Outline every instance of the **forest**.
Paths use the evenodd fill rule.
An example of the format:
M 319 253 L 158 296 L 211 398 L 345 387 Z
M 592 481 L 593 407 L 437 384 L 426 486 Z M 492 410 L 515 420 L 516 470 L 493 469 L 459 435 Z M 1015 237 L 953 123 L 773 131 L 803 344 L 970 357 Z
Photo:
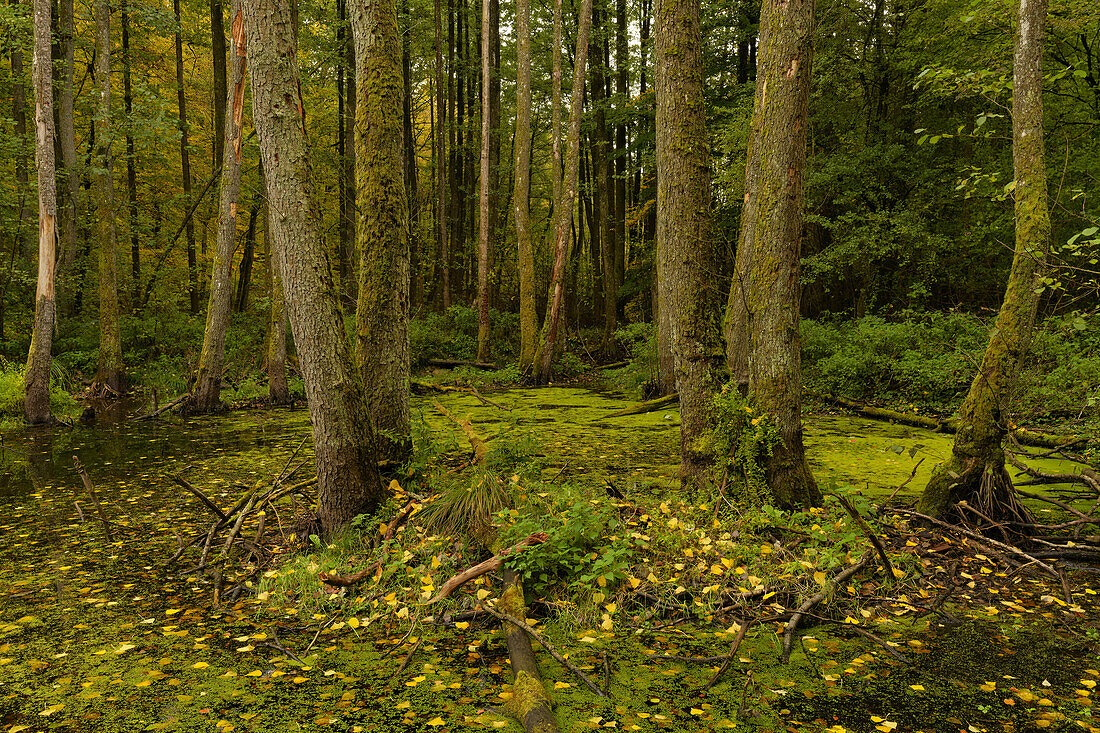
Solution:
M 154 730 L 555 730 L 1100 731 L 1094 704 L 1100 647 L 1100 6 L 1084 0 L 514 0 L 10 0 L 0 11 L 0 732 Z

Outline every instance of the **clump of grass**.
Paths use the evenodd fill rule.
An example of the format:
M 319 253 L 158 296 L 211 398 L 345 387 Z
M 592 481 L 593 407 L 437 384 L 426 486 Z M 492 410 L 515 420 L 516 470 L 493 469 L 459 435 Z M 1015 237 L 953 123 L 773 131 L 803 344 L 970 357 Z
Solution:
M 420 518 L 420 523 L 427 531 L 445 535 L 468 535 L 485 545 L 494 533 L 493 518 L 502 510 L 512 506 L 513 500 L 505 484 L 493 473 L 486 471 L 478 471 L 465 482 L 459 481 L 444 487 L 435 501 L 425 509 Z

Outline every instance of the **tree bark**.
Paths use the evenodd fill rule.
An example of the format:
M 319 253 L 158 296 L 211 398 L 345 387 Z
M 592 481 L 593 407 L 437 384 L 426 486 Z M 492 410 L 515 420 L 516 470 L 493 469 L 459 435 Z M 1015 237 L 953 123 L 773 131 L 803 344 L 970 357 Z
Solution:
M 59 42 L 61 46 L 61 78 L 58 105 L 59 135 L 63 168 L 59 247 L 63 270 L 67 271 L 72 265 L 76 258 L 79 184 L 78 161 L 75 138 L 74 117 L 74 11 L 73 0 L 59 0 Z
M 343 283 L 345 300 L 349 305 L 357 301 L 358 282 L 353 267 L 357 234 L 357 224 L 358 216 L 356 183 L 357 167 L 357 152 L 354 140 L 354 132 L 357 116 L 356 63 L 355 47 L 349 24 L 345 37 L 344 55 L 345 59 L 345 122 L 346 148 L 343 163 L 343 172 L 347 194 L 345 227 L 346 231 L 345 235 L 349 248 L 346 254 L 349 265 L 348 279 Z
M 34 0 L 34 46 L 32 74 L 35 100 L 36 148 L 39 217 L 38 270 L 34 322 L 25 376 L 24 416 L 29 424 L 48 423 L 51 419 L 49 397 L 52 337 L 56 313 L 55 276 L 56 187 L 55 166 L 51 40 L 51 0 Z
M 1006 470 L 1002 442 L 1007 430 L 1007 407 L 1021 362 L 1027 352 L 1035 322 L 1041 288 L 1041 278 L 1051 233 L 1043 137 L 1042 58 L 1048 0 L 1020 0 L 1015 44 L 1012 112 L 1016 243 L 1013 262 L 1003 302 L 981 365 L 959 410 L 958 428 L 951 457 L 935 470 L 922 495 L 918 511 L 937 517 L 948 515 L 958 501 L 965 500 L 991 519 L 1019 519 L 1028 516 L 1013 495 L 1011 478 Z
M 190 154 L 189 129 L 187 121 L 186 98 L 184 82 L 180 0 L 173 0 L 173 8 L 177 27 L 174 36 L 176 64 L 177 99 L 180 133 L 181 171 L 185 205 L 190 207 L 192 195 L 192 182 L 190 168 Z M 188 214 L 185 224 L 187 248 L 190 313 L 193 317 L 198 314 L 200 308 L 197 257 L 194 229 L 192 220 Z
M 584 83 L 592 15 L 592 0 L 583 0 L 578 21 L 568 142 L 564 175 L 560 199 L 556 200 L 554 235 L 554 259 L 548 298 L 549 302 L 536 357 L 538 367 L 536 382 L 547 385 L 551 377 L 553 363 L 558 342 L 564 295 L 564 279 L 569 250 L 569 237 L 573 207 L 576 196 L 580 151 L 580 127 L 584 93 Z
M 357 247 L 361 252 L 356 355 L 373 426 L 379 433 L 383 455 L 396 459 L 405 458 L 410 448 L 410 424 L 409 387 L 410 359 L 408 326 L 409 310 L 409 276 L 408 208 L 404 183 L 402 121 L 403 82 L 395 0 L 350 0 L 349 7 L 356 48 L 358 111 L 355 133 L 360 210 Z
M 213 78 L 214 85 L 213 92 L 214 131 L 213 138 L 213 166 L 215 170 L 221 166 L 224 159 L 224 151 L 228 87 L 226 59 L 227 52 L 223 12 L 223 0 L 209 0 L 211 29 Z
M 323 533 L 330 537 L 362 513 L 374 511 L 385 495 L 377 469 L 375 440 L 359 380 L 354 369 L 331 272 L 320 235 L 321 225 L 311 176 L 303 107 L 298 76 L 297 44 L 288 0 L 252 0 L 246 9 L 245 28 L 252 89 L 253 113 L 266 179 L 274 248 L 282 271 L 291 324 L 310 410 L 318 481 L 318 515 Z
M 226 108 L 230 114 L 224 125 L 223 157 L 222 161 L 218 231 L 212 269 L 206 324 L 191 408 L 195 413 L 209 413 L 220 408 L 220 389 L 224 360 L 225 340 L 233 298 L 232 263 L 236 245 L 238 200 L 240 190 L 246 60 L 242 0 L 233 0 L 231 14 L 232 18 L 229 63 L 232 75 L 232 85 L 227 93 Z
M 29 156 L 27 132 L 26 107 L 26 90 L 24 82 L 24 68 L 23 52 L 20 43 L 13 43 L 10 57 L 11 61 L 14 130 L 16 138 L 16 155 L 15 166 L 16 180 L 19 189 L 18 228 L 15 236 L 18 248 L 23 251 L 29 258 L 32 254 L 32 246 L 29 221 L 31 214 L 27 199 L 30 188 L 28 160 Z M 12 0 L 12 5 L 18 6 L 21 0 Z
M 133 134 L 133 102 L 131 73 L 130 18 L 128 5 L 124 3 L 120 6 L 123 60 L 123 84 L 124 108 L 126 117 L 125 128 L 128 211 L 128 228 L 131 247 L 132 307 L 136 308 L 140 302 L 141 282 L 140 249 L 140 240 L 138 222 L 138 209 L 135 144 Z
M 722 356 L 717 319 L 717 301 L 713 273 L 714 253 L 710 234 L 709 157 L 704 108 L 701 12 L 699 0 L 657 0 L 655 39 L 656 84 L 657 234 L 659 280 L 666 284 L 676 380 L 681 412 L 681 479 L 683 487 L 698 490 L 705 486 L 713 460 L 711 452 L 699 446 L 711 428 L 712 398 L 718 386 L 718 372 Z
M 411 31 L 411 23 L 409 11 L 409 0 L 403 0 L 402 15 L 406 20 L 401 34 L 403 84 L 402 107 L 403 157 L 405 187 L 409 210 L 408 217 L 408 230 L 410 270 L 409 297 L 410 310 L 417 309 L 423 297 L 423 268 L 420 259 L 420 208 L 418 188 L 418 162 L 416 121 L 413 108 L 413 70 L 409 39 Z
M 110 9 L 108 0 L 96 0 L 95 7 L 96 41 L 95 74 L 98 93 L 96 112 L 97 166 L 93 174 L 97 209 L 99 248 L 99 350 L 97 382 L 118 393 L 126 392 L 126 383 L 123 367 L 120 335 L 117 278 L 117 237 L 113 186 L 110 118 Z
M 531 78 L 531 53 L 530 0 L 516 0 L 517 100 L 515 143 L 515 181 L 514 198 L 519 284 L 520 346 L 519 368 L 523 373 L 533 370 L 538 325 L 535 301 L 534 256 L 530 218 L 531 151 L 532 141 L 531 118 L 532 99 Z
M 270 206 L 264 203 L 264 236 L 270 286 L 270 304 L 266 352 L 266 362 L 270 402 L 274 405 L 290 405 L 292 401 L 287 379 L 286 364 L 287 345 L 286 341 L 287 321 L 280 261 L 274 250 L 275 245 L 271 224 Z M 261 190 L 266 191 L 261 164 Z
M 739 243 L 738 262 L 744 253 L 751 258 L 735 279 L 736 301 L 744 306 L 746 317 L 728 342 L 728 350 L 748 344 L 748 396 L 758 420 L 767 420 L 776 432 L 769 450 L 761 450 L 754 459 L 765 474 L 771 502 L 781 507 L 818 505 L 822 498 L 806 461 L 801 429 L 801 376 L 799 324 L 799 270 L 809 88 L 813 44 L 814 0 L 764 0 L 761 19 L 761 68 L 753 115 L 751 152 L 746 177 L 746 200 Z
M 491 122 L 488 94 L 491 83 L 490 16 L 490 0 L 482 0 L 481 29 L 481 80 L 483 92 L 482 102 L 480 170 L 479 189 L 479 232 L 477 266 L 478 351 L 476 360 L 484 362 L 489 361 L 489 341 L 490 331 L 489 308 L 490 237 L 492 236 L 490 214 L 490 172 Z
M 446 182 L 446 139 L 445 124 L 446 114 L 445 77 L 442 46 L 443 46 L 441 0 L 434 0 L 435 40 L 435 101 L 436 105 L 435 126 L 435 186 L 434 217 L 436 248 L 439 255 L 436 280 L 441 292 L 440 301 L 444 309 L 449 307 L 450 300 L 448 228 L 446 218 L 448 204 Z

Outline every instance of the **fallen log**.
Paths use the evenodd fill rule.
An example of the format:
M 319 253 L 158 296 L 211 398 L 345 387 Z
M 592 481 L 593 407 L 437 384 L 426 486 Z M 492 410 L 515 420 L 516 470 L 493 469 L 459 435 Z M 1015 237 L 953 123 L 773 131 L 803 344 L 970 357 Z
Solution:
M 473 450 L 476 464 L 482 464 L 483 463 L 488 450 L 484 440 L 477 434 L 468 418 L 461 421 L 442 405 L 437 400 L 433 400 L 433 404 L 438 411 L 460 427 L 470 443 Z
M 504 613 L 489 610 L 496 617 L 512 616 L 512 622 L 501 618 L 512 669 L 514 673 L 513 694 L 506 708 L 523 726 L 527 733 L 555 733 L 559 730 L 551 708 L 551 699 L 543 684 L 528 635 L 520 625 L 528 626 L 525 621 L 525 604 L 522 587 L 514 573 L 506 571 L 505 576 L 506 588 L 500 600 Z
M 429 365 L 443 368 L 452 368 L 466 366 L 489 371 L 496 371 L 496 364 L 472 361 L 445 360 L 439 359 L 432 359 L 427 362 Z
M 861 570 L 873 559 L 874 555 L 873 551 L 867 551 L 860 560 L 844 569 L 832 578 L 826 581 L 821 590 L 802 604 L 787 623 L 783 636 L 782 651 L 780 659 L 781 663 L 786 664 L 789 660 L 795 632 L 800 622 L 810 609 L 823 600 L 831 591 Z
M 428 601 L 424 605 L 431 605 L 450 596 L 457 589 L 471 580 L 501 568 L 505 559 L 512 554 L 521 550 L 525 547 L 545 542 L 548 538 L 548 534 L 544 532 L 537 532 L 496 555 L 494 557 L 457 574 L 445 582 L 435 597 Z
M 591 422 L 600 422 L 607 419 L 629 415 L 639 414 L 643 414 L 659 410 L 665 407 L 679 403 L 679 397 L 678 393 L 671 393 L 671 394 L 652 400 L 640 403 L 631 407 L 608 414 Z
M 900 412 L 877 407 L 841 397 L 810 392 L 811 396 L 821 400 L 852 411 L 862 416 L 877 420 L 893 422 L 955 435 L 958 429 L 958 422 L 954 419 L 940 420 L 932 417 Z M 1055 449 L 1082 442 L 1081 436 L 1071 435 L 1057 435 L 1029 430 L 1022 428 L 1014 428 L 1011 435 L 1021 444 L 1036 447 Z

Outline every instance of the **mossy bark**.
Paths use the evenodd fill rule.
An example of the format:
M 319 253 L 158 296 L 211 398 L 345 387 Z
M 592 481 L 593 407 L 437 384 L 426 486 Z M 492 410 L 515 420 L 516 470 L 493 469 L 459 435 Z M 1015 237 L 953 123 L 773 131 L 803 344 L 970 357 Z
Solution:
M 951 457 L 935 470 L 922 495 L 919 510 L 933 516 L 947 516 L 958 501 L 965 500 L 992 519 L 1011 519 L 1027 516 L 1014 498 L 1011 479 L 1006 471 L 1002 441 L 1008 429 L 1006 409 L 1020 365 L 1028 349 L 1038 307 L 1041 279 L 1051 232 L 1043 139 L 1042 54 L 1048 0 L 1020 0 L 1014 59 L 1013 142 L 1016 243 L 1013 262 L 1003 302 L 981 364 L 959 411 L 958 427 Z
M 232 276 L 232 261 L 236 246 L 238 201 L 240 189 L 246 55 L 241 0 L 233 0 L 229 67 L 232 75 L 227 102 L 229 114 L 224 126 L 225 139 L 224 144 L 225 152 L 221 173 L 220 210 L 203 342 L 190 410 L 199 413 L 209 413 L 221 407 L 220 390 L 224 359 L 225 341 L 233 297 Z
M 701 489 L 708 480 L 713 457 L 703 444 L 712 426 L 711 413 L 712 396 L 718 387 L 718 372 L 722 358 L 718 319 L 718 298 L 713 279 L 714 252 L 710 233 L 709 160 L 704 108 L 701 12 L 699 0 L 657 0 L 655 33 L 656 95 L 657 219 L 658 279 L 661 284 L 661 306 L 668 320 L 681 413 L 681 480 L 685 488 Z
M 264 209 L 264 237 L 270 276 L 269 311 L 267 343 L 267 371 L 270 402 L 275 405 L 287 405 L 292 402 L 286 373 L 287 337 L 287 320 L 280 263 L 273 251 L 273 240 L 270 222 L 270 210 L 265 202 Z
M 181 27 L 174 34 L 177 93 L 177 105 L 180 133 L 181 176 L 185 203 L 190 204 L 192 195 L 192 179 L 190 171 L 190 157 L 189 126 L 187 121 L 186 100 L 186 90 L 184 84 L 184 66 L 180 0 L 173 0 L 173 8 L 176 24 Z M 193 221 L 189 216 L 185 223 L 185 230 L 187 246 L 190 312 L 192 316 L 197 315 L 200 307 L 196 246 Z
M 329 536 L 349 523 L 356 515 L 373 511 L 385 497 L 377 468 L 375 438 L 343 324 L 337 291 L 321 237 L 321 222 L 312 181 L 305 127 L 305 115 L 298 78 L 296 33 L 288 0 L 253 0 L 244 8 L 248 61 L 251 72 L 253 114 L 264 168 L 274 249 L 284 280 L 284 290 L 310 411 L 318 482 L 318 516 L 324 534 Z
M 529 637 L 523 629 L 507 621 L 502 622 L 512 668 L 515 674 L 512 697 L 508 705 L 508 711 L 518 719 L 528 733 L 556 733 L 558 727 L 551 709 L 551 700 L 542 682 Z M 505 589 L 499 601 L 500 610 L 521 621 L 526 621 L 526 608 L 522 586 L 514 572 L 506 568 L 504 574 Z
M 515 143 L 515 174 L 514 199 L 517 245 L 517 258 L 519 282 L 520 348 L 519 365 L 522 372 L 530 371 L 533 367 L 538 326 L 535 299 L 535 272 L 530 211 L 531 158 L 532 140 L 531 117 L 532 98 L 531 79 L 531 55 L 530 0 L 516 0 L 517 100 Z M 551 173 L 556 177 L 556 170 Z
M 806 152 L 806 137 L 814 24 L 813 0 L 764 0 L 760 25 L 759 68 L 746 179 L 746 200 L 739 243 L 738 262 L 727 317 L 727 357 L 735 384 L 743 385 L 746 373 L 748 394 L 757 415 L 775 424 L 780 440 L 763 460 L 772 503 L 782 507 L 818 505 L 823 499 L 806 461 L 802 438 L 799 316 L 800 288 L 799 273 Z
M 97 383 L 105 386 L 117 393 L 126 392 L 126 380 L 123 368 L 119 320 L 117 269 L 117 237 L 112 168 L 112 136 L 110 128 L 110 6 L 108 0 L 95 0 L 96 41 L 95 70 L 98 95 L 96 113 L 97 164 L 93 176 L 97 215 L 99 247 L 99 345 Z
M 360 262 L 359 294 L 356 315 L 357 340 L 356 357 L 373 426 L 380 435 L 380 446 L 386 457 L 402 459 L 410 447 L 410 417 L 409 394 L 410 354 L 408 325 L 410 265 L 407 194 L 404 183 L 403 134 L 401 121 L 403 92 L 400 40 L 395 0 L 350 0 L 349 9 L 356 48 L 357 86 L 357 116 L 354 135 L 356 155 L 358 219 L 356 231 Z
M 560 198 L 555 201 L 554 254 L 547 309 L 536 354 L 536 382 L 547 385 L 551 377 L 553 364 L 559 343 L 564 298 L 565 270 L 569 259 L 570 239 L 573 206 L 576 199 L 579 168 L 581 115 L 585 88 L 584 82 L 592 17 L 592 0 L 583 0 L 578 21 L 568 141 Z
M 51 31 L 51 4 L 49 0 L 35 0 L 33 5 L 34 19 L 34 45 L 32 73 L 35 101 L 36 147 L 39 223 L 38 270 L 34 323 L 24 378 L 24 416 L 29 424 L 48 423 L 51 418 L 49 400 L 52 338 L 56 314 L 55 270 L 56 260 L 55 236 L 57 207 L 56 202 L 52 66 L 50 43 Z
M 493 235 L 490 199 L 490 152 L 492 145 L 492 117 L 489 111 L 488 97 L 491 84 L 491 64 L 492 56 L 490 43 L 491 25 L 490 0 L 481 0 L 481 80 L 483 93 L 479 188 L 479 233 L 477 255 L 477 290 L 478 336 L 477 361 L 489 361 L 490 345 L 489 289 L 490 255 L 490 240 Z

